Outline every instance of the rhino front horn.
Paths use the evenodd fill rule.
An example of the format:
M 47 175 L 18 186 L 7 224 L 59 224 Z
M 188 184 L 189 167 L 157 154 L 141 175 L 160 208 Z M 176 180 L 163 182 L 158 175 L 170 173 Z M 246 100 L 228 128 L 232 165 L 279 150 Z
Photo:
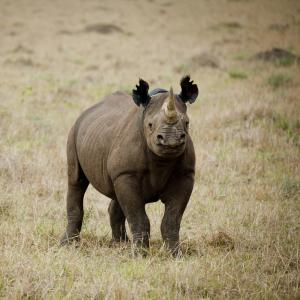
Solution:
M 175 98 L 174 96 L 172 86 L 170 89 L 169 95 L 164 106 L 164 111 L 167 123 L 172 124 L 176 123 L 178 120 L 178 116 L 175 105 Z

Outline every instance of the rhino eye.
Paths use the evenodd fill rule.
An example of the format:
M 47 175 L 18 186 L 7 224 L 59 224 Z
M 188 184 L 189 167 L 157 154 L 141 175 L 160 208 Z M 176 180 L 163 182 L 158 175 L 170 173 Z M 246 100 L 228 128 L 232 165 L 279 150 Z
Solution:
M 150 130 L 152 130 L 153 124 L 151 123 L 149 123 L 148 126 Z

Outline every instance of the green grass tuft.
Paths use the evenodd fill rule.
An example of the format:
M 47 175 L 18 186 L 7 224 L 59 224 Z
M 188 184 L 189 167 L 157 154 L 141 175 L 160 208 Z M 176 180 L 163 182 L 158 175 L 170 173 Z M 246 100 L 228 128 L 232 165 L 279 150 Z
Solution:
M 300 193 L 300 182 L 294 180 L 286 176 L 285 176 L 282 183 L 282 194 L 284 198 L 290 199 L 298 195 L 299 197 Z
M 232 70 L 234 71 L 229 71 L 229 76 L 234 79 L 246 79 L 248 78 L 247 74 L 241 71 Z
M 293 65 L 296 61 L 297 60 L 293 57 L 284 57 L 282 58 L 277 61 L 277 65 L 280 66 L 288 67 L 289 66 Z
M 267 83 L 275 89 L 280 88 L 278 87 L 286 86 L 286 85 L 291 83 L 292 82 L 292 78 L 288 75 L 284 74 L 273 74 L 268 78 Z

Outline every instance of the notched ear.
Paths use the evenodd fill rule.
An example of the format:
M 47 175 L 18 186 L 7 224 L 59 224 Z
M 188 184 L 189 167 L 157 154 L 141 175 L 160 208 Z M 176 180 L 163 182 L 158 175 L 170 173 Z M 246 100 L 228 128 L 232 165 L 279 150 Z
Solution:
M 190 81 L 190 76 L 188 75 L 181 79 L 180 86 L 181 84 L 181 92 L 179 95 L 183 102 L 187 102 L 191 103 L 195 102 L 195 101 L 198 96 L 198 89 L 197 85 L 192 82 L 194 81 Z
M 148 104 L 151 98 L 148 93 L 149 88 L 149 84 L 145 81 L 143 79 L 139 79 L 139 85 L 136 85 L 136 90 L 133 90 L 132 92 L 132 96 L 134 101 L 138 106 L 143 105 L 141 106 L 146 107 Z

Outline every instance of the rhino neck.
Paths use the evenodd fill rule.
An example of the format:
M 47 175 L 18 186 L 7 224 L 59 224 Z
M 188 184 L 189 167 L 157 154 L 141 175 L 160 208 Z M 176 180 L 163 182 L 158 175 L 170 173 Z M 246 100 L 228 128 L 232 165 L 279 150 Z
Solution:
M 138 119 L 137 128 L 143 142 L 144 148 L 147 148 L 147 143 L 146 138 L 144 132 L 144 122 L 146 110 L 146 108 L 140 108 L 139 110 Z

